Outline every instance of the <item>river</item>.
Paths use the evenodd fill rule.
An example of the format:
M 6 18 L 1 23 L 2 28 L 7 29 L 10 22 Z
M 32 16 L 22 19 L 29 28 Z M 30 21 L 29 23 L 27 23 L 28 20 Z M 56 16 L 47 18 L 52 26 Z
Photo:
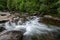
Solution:
M 59 36 L 60 38 L 60 27 L 55 26 L 53 25 L 49 25 L 39 22 L 38 22 L 40 18 L 41 17 L 34 16 L 30 16 L 32 17 L 27 17 L 28 21 L 27 21 L 23 23 L 22 22 L 22 20 L 17 21 L 17 25 L 15 21 L 11 22 L 13 21 L 9 21 L 5 23 L 5 28 L 7 31 L 18 30 L 23 32 L 23 39 L 21 40 L 60 40 Z M 21 22 L 22 24 L 20 24 Z

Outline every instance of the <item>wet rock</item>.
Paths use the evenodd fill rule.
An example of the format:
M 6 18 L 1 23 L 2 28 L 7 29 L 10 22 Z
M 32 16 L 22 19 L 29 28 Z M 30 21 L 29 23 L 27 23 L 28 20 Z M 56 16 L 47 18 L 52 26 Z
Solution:
M 0 34 L 0 40 L 22 40 L 23 34 L 21 31 L 15 31 L 17 30 L 13 31 L 8 31 L 5 33 L 2 32 L 2 34 Z
M 34 35 L 29 35 L 24 37 L 25 39 L 23 40 L 28 40 L 26 39 L 31 40 L 60 40 L 60 33 L 58 32 L 48 32 L 47 34 L 43 34 L 39 35 L 38 34 Z
M 5 31 L 3 30 L 7 30 L 3 27 L 0 27 L 0 32 Z
M 46 24 L 50 24 L 60 26 L 60 18 L 51 16 L 50 15 L 46 15 L 43 17 L 42 18 L 41 22 L 45 23 Z
M 49 15 L 46 15 L 43 17 L 51 19 L 60 21 L 60 18 Z

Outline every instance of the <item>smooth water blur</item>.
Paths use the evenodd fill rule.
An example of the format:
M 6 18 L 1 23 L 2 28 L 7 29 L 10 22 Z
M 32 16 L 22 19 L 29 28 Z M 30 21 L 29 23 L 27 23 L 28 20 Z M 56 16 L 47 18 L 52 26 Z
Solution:
M 55 26 L 43 24 L 44 23 L 39 23 L 38 20 L 39 22 L 39 17 L 33 16 L 29 18 L 29 17 L 26 18 L 30 20 L 28 21 L 27 21 L 21 25 L 17 24 L 16 26 L 15 22 L 6 22 L 5 24 L 5 28 L 8 30 L 12 30 L 10 31 L 15 30 L 19 30 L 23 32 L 24 34 L 23 35 L 25 36 L 23 40 L 31 40 L 30 37 L 31 36 L 36 35 L 47 34 L 49 32 L 53 31 L 57 31 L 57 29 L 60 29 L 60 28 Z M 20 19 L 19 21 L 21 21 Z M 19 23 L 19 22 L 18 21 L 18 23 Z

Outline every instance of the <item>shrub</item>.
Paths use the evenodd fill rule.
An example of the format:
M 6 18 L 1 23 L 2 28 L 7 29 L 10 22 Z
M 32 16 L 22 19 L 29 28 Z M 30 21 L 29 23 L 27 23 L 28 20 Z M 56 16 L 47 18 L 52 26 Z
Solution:
M 59 9 L 60 5 L 60 0 L 0 0 L 0 10 L 8 8 L 9 11 L 14 11 L 27 12 L 33 12 L 31 13 L 36 12 L 37 13 L 38 12 L 39 13 L 48 14 L 52 15 L 50 14 L 60 14 L 60 7 Z
M 7 5 L 6 7 L 7 3 L 7 0 L 0 0 L 0 10 L 3 10 L 7 8 Z

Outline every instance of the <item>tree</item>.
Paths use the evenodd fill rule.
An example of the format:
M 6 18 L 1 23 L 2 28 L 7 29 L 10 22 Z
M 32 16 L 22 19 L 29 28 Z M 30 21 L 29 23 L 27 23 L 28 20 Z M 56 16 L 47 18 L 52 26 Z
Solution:
M 6 1 L 7 3 L 7 0 L 0 0 L 0 10 L 3 10 L 7 8 L 7 6 L 5 5 L 7 5 Z

